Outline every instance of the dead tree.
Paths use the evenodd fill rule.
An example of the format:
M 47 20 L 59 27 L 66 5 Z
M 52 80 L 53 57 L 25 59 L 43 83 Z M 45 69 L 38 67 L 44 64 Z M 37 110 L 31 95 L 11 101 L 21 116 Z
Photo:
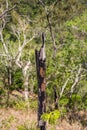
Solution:
M 55 109 L 58 109 L 58 96 L 56 86 L 53 86 L 54 92 L 54 103 Z
M 35 50 L 36 60 L 36 67 L 37 71 L 38 85 L 38 126 L 40 129 L 41 130 L 46 130 L 46 122 L 41 119 L 42 114 L 46 112 L 46 90 L 45 92 L 46 86 L 45 73 L 46 69 L 45 60 L 46 62 L 45 49 L 44 38 L 44 34 L 42 34 L 42 39 L 43 43 L 41 48 L 40 51 Z

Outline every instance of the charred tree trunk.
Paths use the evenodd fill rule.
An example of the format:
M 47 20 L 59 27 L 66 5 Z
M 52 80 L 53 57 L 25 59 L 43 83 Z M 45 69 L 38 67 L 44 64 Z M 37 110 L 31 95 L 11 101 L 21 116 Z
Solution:
M 38 126 L 40 129 L 41 130 L 46 130 L 46 122 L 41 119 L 42 114 L 46 112 L 46 90 L 45 92 L 46 85 L 45 74 L 46 68 L 45 63 L 46 59 L 45 52 L 44 37 L 44 34 L 42 34 L 43 45 L 42 46 L 40 50 L 40 51 L 35 50 L 37 51 L 35 51 L 36 59 L 36 67 L 37 71 L 38 85 Z
M 55 109 L 58 109 L 58 97 L 57 93 L 56 86 L 53 87 L 54 91 L 54 103 Z

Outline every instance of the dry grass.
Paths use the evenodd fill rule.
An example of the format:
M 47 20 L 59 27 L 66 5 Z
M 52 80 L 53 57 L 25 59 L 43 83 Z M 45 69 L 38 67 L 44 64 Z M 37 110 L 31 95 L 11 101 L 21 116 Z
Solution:
M 25 124 L 27 121 L 29 126 L 29 127 L 36 122 L 37 122 L 37 113 L 33 112 L 31 111 L 33 110 L 30 110 L 27 112 L 21 110 L 17 110 L 9 108 L 10 109 L 0 109 L 0 130 L 18 130 L 18 126 Z M 69 122 L 67 121 L 63 119 L 63 120 L 58 122 L 58 126 L 57 124 L 53 130 L 87 130 L 87 127 L 83 128 L 81 124 L 81 123 L 75 121 L 75 122 L 71 124 L 67 123 Z M 51 130 L 52 128 L 52 126 L 47 125 L 47 130 Z M 36 127 L 35 125 L 34 127 Z M 34 129 L 36 130 L 36 128 Z
M 15 107 L 6 109 L 4 108 L 0 108 L 0 130 L 19 130 L 18 127 L 18 126 L 27 125 L 27 128 L 29 128 L 24 130 L 31 130 L 30 128 L 30 127 L 34 128 L 32 130 L 37 130 L 37 118 L 36 105 L 35 101 L 33 105 L 32 103 L 32 107 L 29 107 L 29 103 L 26 105 L 28 105 L 27 109 L 18 109 L 20 108 L 16 109 Z M 75 116 L 72 112 L 71 114 L 69 112 L 69 117 L 67 115 L 68 119 L 67 118 L 65 119 L 59 120 L 56 126 L 54 126 L 47 124 L 47 130 L 87 130 L 87 125 L 86 127 L 87 121 L 87 111 L 80 111 L 79 113 L 75 113 Z M 23 97 L 23 95 L 24 94 L 15 92 L 11 94 L 11 99 L 15 99 L 16 100 Z M 74 116 L 73 122 L 70 123 L 70 122 L 69 118 L 71 116 L 71 118 L 73 114 Z M 85 123 L 85 125 L 83 128 L 82 123 Z M 32 93 L 31 95 L 31 100 L 32 98 L 33 97 L 35 96 L 33 95 L 32 97 Z M 36 98 L 36 94 L 35 97 L 33 100 L 34 102 Z M 25 104 L 22 104 L 22 106 L 23 108 Z
M 21 110 L 17 110 L 9 108 L 10 109 L 0 109 L 0 130 L 18 130 L 17 127 L 21 125 L 24 125 L 27 121 L 29 125 L 34 124 L 32 123 L 36 122 L 37 118 L 36 113 L 35 113 L 30 110 L 28 111 L 30 112 L 26 112 Z

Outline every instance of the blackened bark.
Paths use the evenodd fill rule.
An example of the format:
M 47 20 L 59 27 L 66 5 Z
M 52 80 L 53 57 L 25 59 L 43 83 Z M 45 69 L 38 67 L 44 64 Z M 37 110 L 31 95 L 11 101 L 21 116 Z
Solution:
M 55 109 L 58 109 L 58 97 L 57 93 L 56 86 L 53 87 L 54 91 L 54 101 Z
M 41 119 L 42 114 L 46 112 L 46 91 L 45 90 L 46 86 L 45 73 L 46 69 L 45 62 L 46 61 L 45 57 L 44 46 L 44 42 L 40 50 L 40 51 L 35 50 L 36 60 L 36 67 L 37 71 L 38 85 L 38 126 L 40 129 L 41 130 L 46 130 L 46 122 Z M 43 37 L 44 39 L 43 35 L 42 37 L 43 43 L 44 41 Z

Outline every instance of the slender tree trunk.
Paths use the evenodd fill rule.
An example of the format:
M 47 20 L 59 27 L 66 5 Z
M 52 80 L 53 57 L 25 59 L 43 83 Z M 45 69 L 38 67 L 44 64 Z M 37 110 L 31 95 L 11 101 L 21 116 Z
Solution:
M 28 71 L 30 63 L 30 62 L 29 60 L 23 69 L 22 69 L 24 80 L 24 85 L 25 97 L 25 101 L 28 101 L 29 94 L 28 87 L 28 82 L 29 84 L 28 80 L 29 74 L 28 76 Z
M 46 122 L 41 119 L 42 114 L 46 112 L 46 93 L 45 89 L 46 87 L 45 72 L 46 69 L 45 64 L 45 59 L 46 61 L 44 46 L 45 48 L 44 43 L 44 37 L 42 37 L 43 43 L 42 47 L 41 47 L 40 51 L 35 50 L 37 51 L 35 51 L 36 59 L 36 67 L 37 71 L 38 85 L 38 126 L 40 129 L 41 130 L 46 130 Z
M 10 65 L 7 66 L 7 72 L 8 78 L 7 91 L 7 105 L 6 105 L 8 108 L 9 104 L 9 100 L 10 92 L 10 88 L 12 84 L 12 67 L 10 62 Z
M 25 101 L 27 101 L 29 96 L 28 87 L 28 75 L 27 75 L 25 76 L 24 77 L 24 85 L 25 97 Z

